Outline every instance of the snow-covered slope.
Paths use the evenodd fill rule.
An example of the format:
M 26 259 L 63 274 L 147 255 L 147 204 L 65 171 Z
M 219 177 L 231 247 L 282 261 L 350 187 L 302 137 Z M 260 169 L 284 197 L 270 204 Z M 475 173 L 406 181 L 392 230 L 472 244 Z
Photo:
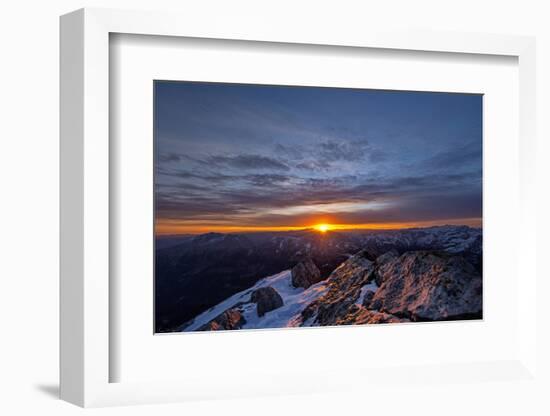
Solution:
M 301 321 L 301 311 L 311 302 L 325 294 L 327 289 L 324 280 L 306 289 L 293 287 L 291 281 L 291 271 L 287 270 L 277 274 L 261 279 L 252 287 L 236 294 L 199 315 L 189 324 L 184 325 L 179 329 L 186 332 L 198 330 L 224 312 L 238 304 L 238 308 L 246 322 L 241 329 L 271 328 L 290 327 L 299 325 Z M 251 293 L 260 288 L 270 286 L 276 290 L 284 300 L 284 305 L 259 317 L 256 311 L 256 304 L 249 301 Z

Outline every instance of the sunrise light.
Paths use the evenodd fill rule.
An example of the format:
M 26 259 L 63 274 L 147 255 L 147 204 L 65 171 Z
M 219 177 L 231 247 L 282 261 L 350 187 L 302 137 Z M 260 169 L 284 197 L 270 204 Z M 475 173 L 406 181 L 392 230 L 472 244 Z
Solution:
M 323 233 L 324 233 L 330 230 L 331 228 L 329 224 L 319 224 L 314 227 L 314 228 L 319 231 Z

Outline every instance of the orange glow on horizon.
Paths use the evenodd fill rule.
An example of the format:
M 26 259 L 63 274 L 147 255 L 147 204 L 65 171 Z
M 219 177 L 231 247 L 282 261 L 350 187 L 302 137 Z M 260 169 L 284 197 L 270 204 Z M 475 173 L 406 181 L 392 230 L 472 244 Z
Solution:
M 474 227 L 481 227 L 481 218 L 467 218 L 465 219 L 458 219 L 435 221 L 380 223 L 348 224 L 318 223 L 317 222 L 299 226 L 243 226 L 219 224 L 206 225 L 204 224 L 190 224 L 184 221 L 161 219 L 157 220 L 155 227 L 155 235 L 201 234 L 210 232 L 229 233 L 293 231 L 312 229 L 324 233 L 328 231 L 349 230 L 372 230 L 399 229 L 436 226 L 439 225 L 466 225 Z
M 332 227 L 330 224 L 318 224 L 313 227 L 318 231 L 323 232 L 321 233 L 325 233 L 333 228 Z

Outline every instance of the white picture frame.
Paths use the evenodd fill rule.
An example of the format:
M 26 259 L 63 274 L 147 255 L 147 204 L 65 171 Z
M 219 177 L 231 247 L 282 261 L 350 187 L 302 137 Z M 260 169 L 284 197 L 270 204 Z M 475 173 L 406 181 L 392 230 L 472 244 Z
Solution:
M 245 383 L 223 390 L 220 385 L 203 379 L 138 383 L 110 382 L 109 365 L 114 358 L 109 347 L 110 270 L 109 247 L 110 210 L 109 101 L 109 35 L 113 33 L 321 45 L 340 47 L 375 48 L 462 54 L 502 55 L 516 57 L 519 63 L 520 208 L 518 265 L 524 273 L 522 286 L 517 295 L 520 324 L 520 340 L 517 357 L 506 361 L 462 364 L 446 363 L 436 366 L 418 366 L 408 382 L 458 379 L 475 383 L 487 378 L 537 382 L 536 339 L 537 323 L 528 316 L 535 307 L 537 271 L 535 265 L 536 200 L 534 196 L 535 160 L 535 39 L 528 37 L 480 34 L 382 31 L 373 29 L 331 31 L 311 21 L 307 31 L 298 26 L 281 27 L 274 22 L 242 19 L 238 24 L 221 19 L 207 24 L 188 15 L 99 9 L 83 9 L 61 17 L 61 350 L 61 399 L 85 407 L 189 400 L 199 398 L 251 396 L 264 394 L 301 393 L 346 389 L 350 386 L 337 381 L 353 375 L 350 369 L 330 370 L 324 383 L 316 382 L 319 374 L 277 374 L 261 383 Z M 359 382 L 367 385 L 386 376 L 389 369 L 369 369 Z M 392 374 L 407 379 L 411 369 L 391 369 Z

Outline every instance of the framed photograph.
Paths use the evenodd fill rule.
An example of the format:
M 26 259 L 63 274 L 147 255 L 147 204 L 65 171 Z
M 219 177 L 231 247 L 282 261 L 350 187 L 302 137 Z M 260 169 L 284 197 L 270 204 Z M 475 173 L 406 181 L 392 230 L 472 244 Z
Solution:
M 86 9 L 61 17 L 61 398 L 84 407 L 268 395 L 350 391 L 384 392 L 381 380 L 401 380 L 397 389 L 454 383 L 487 388 L 487 398 L 499 393 L 492 386 L 504 381 L 537 387 L 537 324 L 531 318 L 536 296 L 534 190 L 535 40 L 518 36 L 365 30 L 358 34 L 328 30 L 313 23 L 308 31 L 244 19 L 237 33 L 229 22 L 209 26 L 187 15 Z M 456 394 L 456 386 L 441 389 L 441 400 Z
M 156 333 L 254 329 L 482 319 L 482 94 L 475 94 L 172 81 L 154 81 L 155 178 L 155 329 Z

